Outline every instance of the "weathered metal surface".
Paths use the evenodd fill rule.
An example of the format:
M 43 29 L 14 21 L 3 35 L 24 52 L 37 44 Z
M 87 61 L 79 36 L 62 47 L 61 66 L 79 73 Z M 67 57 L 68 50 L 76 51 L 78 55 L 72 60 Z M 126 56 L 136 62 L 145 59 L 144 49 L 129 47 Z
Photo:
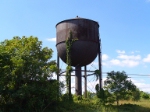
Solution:
M 56 26 L 57 36 L 56 41 L 57 41 L 56 45 L 59 57 L 65 62 L 66 62 L 66 47 L 65 42 L 66 40 L 69 36 L 71 30 L 74 39 L 78 39 L 75 41 L 74 40 L 71 50 L 71 65 L 76 67 L 77 66 L 84 66 L 89 64 L 96 58 L 98 50 L 99 34 L 99 24 L 96 22 L 92 20 L 80 18 L 75 18 L 77 19 L 70 19 L 59 22 Z
M 84 68 L 84 94 L 85 96 L 83 97 L 87 98 L 87 70 L 85 65 Z
M 76 69 L 75 72 L 75 91 L 76 95 L 82 95 L 82 79 L 81 75 L 82 77 L 81 72 L 81 67 L 79 66 L 74 68 Z

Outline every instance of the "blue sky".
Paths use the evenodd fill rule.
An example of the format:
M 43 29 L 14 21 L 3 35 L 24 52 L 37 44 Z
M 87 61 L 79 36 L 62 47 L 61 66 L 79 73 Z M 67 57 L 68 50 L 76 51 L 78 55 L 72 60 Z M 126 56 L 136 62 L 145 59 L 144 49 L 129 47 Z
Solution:
M 142 90 L 145 91 L 150 92 L 150 43 L 149 45 L 150 37 L 150 0 L 94 0 L 63 0 L 65 1 L 59 0 L 0 0 L 0 41 L 7 39 L 12 39 L 13 36 L 37 36 L 43 43 L 43 47 L 47 46 L 54 50 L 53 59 L 56 59 L 56 49 L 55 44 L 56 30 L 55 25 L 59 22 L 66 19 L 74 18 L 78 15 L 79 17 L 91 19 L 97 21 L 100 25 L 99 31 L 102 43 L 103 72 L 118 71 L 126 71 L 126 72 L 134 83 Z M 97 68 L 97 59 L 91 64 Z M 89 65 L 89 69 L 91 68 L 91 65 Z M 129 75 L 131 74 L 138 74 L 136 75 Z M 142 74 L 146 75 L 148 76 L 142 76 Z M 105 74 L 103 77 L 105 78 Z

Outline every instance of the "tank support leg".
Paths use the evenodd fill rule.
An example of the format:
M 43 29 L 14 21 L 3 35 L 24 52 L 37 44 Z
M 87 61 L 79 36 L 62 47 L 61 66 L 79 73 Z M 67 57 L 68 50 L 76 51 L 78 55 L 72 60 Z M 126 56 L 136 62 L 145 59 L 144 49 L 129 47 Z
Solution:
M 82 67 L 78 66 L 76 67 L 75 68 L 75 91 L 76 95 L 82 95 L 82 81 L 81 72 L 81 68 Z
M 85 98 L 87 98 L 87 75 L 86 70 L 86 66 L 84 66 L 84 75 L 85 83 L 84 87 L 85 91 L 84 96 L 85 94 Z

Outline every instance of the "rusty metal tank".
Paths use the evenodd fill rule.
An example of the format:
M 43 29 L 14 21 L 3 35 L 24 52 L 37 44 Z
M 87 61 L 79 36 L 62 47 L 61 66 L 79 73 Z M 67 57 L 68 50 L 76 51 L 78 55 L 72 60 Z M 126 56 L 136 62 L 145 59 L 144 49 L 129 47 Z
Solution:
M 99 40 L 99 24 L 95 21 L 89 19 L 81 18 L 78 17 L 73 19 L 68 19 L 60 22 L 56 24 L 56 34 L 57 36 L 56 41 L 56 45 L 59 57 L 66 63 L 66 43 L 65 45 L 66 40 L 69 36 L 70 34 L 70 30 L 72 33 L 72 37 L 77 41 L 74 41 L 71 47 L 71 65 L 75 67 L 78 66 L 84 66 L 89 64 L 96 58 L 98 51 L 99 44 L 98 46 Z

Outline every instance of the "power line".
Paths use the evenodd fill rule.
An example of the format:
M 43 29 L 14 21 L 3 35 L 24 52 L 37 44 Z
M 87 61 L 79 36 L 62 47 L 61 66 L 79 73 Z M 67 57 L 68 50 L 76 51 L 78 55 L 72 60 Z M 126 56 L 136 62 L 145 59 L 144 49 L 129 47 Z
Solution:
M 139 76 L 150 76 L 150 74 L 125 74 L 128 75 L 133 75 L 136 76 L 134 75 Z M 111 72 L 109 72 L 102 72 L 102 74 L 107 74 Z

